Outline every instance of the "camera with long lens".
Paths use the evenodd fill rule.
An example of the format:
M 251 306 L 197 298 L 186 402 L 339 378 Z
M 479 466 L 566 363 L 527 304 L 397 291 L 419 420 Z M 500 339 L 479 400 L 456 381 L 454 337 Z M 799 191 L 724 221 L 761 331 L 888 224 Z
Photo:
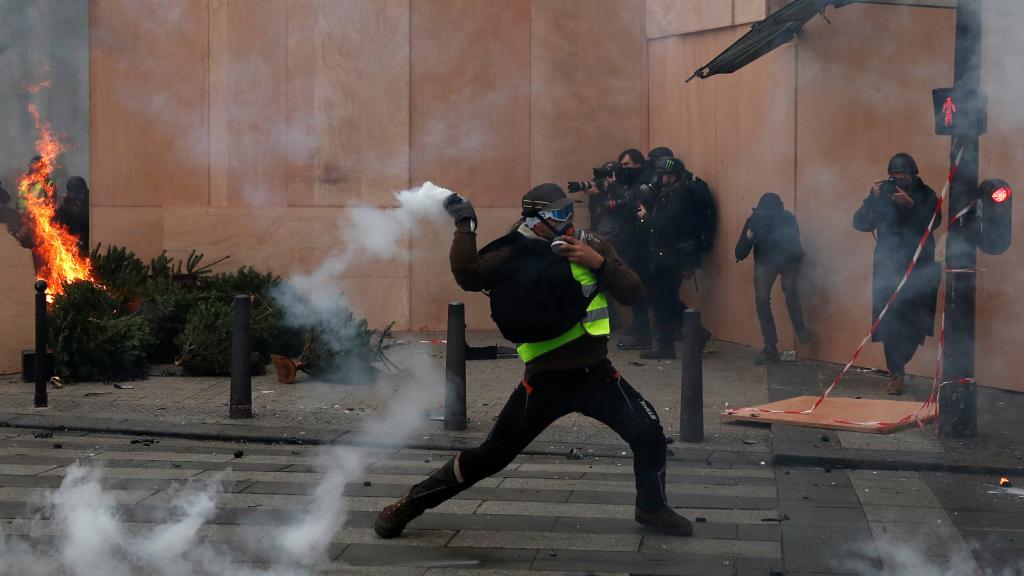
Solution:
M 592 168 L 593 178 L 591 181 L 576 181 L 568 182 L 567 189 L 571 193 L 587 191 L 597 187 L 599 191 L 605 191 L 607 187 L 607 180 L 613 177 L 615 170 L 618 165 L 618 162 L 607 162 L 601 166 Z

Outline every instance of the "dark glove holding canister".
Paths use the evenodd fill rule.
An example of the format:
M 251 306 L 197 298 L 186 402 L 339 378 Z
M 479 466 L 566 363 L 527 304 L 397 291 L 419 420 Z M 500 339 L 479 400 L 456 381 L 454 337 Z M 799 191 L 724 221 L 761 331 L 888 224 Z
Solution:
M 477 217 L 474 209 L 471 203 L 466 199 L 455 193 L 451 193 L 443 202 L 443 206 L 447 212 L 451 215 L 457 225 L 466 220 L 470 221 L 471 230 L 475 230 L 477 222 Z

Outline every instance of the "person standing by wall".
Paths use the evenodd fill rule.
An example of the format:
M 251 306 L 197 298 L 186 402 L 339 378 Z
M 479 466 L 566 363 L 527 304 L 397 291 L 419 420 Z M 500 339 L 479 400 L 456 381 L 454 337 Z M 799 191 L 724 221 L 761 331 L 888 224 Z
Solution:
M 744 260 L 753 249 L 755 265 L 755 305 L 765 347 L 754 361 L 759 364 L 778 362 L 780 358 L 777 346 L 778 338 L 771 306 L 771 293 L 777 278 L 781 276 L 781 284 L 790 318 L 798 337 L 802 343 L 809 343 L 814 338 L 804 321 L 799 294 L 799 274 L 804 255 L 797 221 L 794 215 L 785 209 L 782 199 L 775 193 L 766 193 L 760 199 L 751 216 L 746 220 L 735 248 L 735 255 L 737 262 Z
M 854 214 L 853 225 L 856 230 L 875 233 L 876 243 L 874 253 L 872 291 L 872 324 L 877 320 L 886 303 L 901 281 L 930 222 L 935 229 L 942 222 L 941 213 L 936 214 L 939 196 L 919 178 L 916 162 L 908 153 L 898 153 L 891 158 L 888 167 L 889 179 L 875 183 L 860 209 Z M 935 241 L 932 235 L 923 246 L 918 261 L 901 291 L 896 297 L 872 336 L 872 341 L 882 341 L 890 375 L 889 394 L 898 395 L 903 393 L 905 385 L 905 367 L 926 337 L 933 335 L 938 287 L 941 279 L 940 267 L 935 260 Z

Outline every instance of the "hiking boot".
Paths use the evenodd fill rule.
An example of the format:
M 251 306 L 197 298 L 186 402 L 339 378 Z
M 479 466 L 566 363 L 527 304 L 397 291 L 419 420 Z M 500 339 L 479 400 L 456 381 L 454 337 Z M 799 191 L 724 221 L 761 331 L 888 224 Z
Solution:
M 905 390 L 905 380 L 903 374 L 891 375 L 887 391 L 888 395 L 902 395 Z
M 651 337 L 643 338 L 630 337 L 619 341 L 617 344 L 617 349 L 627 351 L 640 350 L 649 350 L 654 347 Z
M 641 352 L 639 356 L 642 359 L 652 360 L 665 359 L 676 359 L 676 354 L 674 348 L 660 348 L 656 349 Z
M 408 493 L 392 504 L 385 507 L 374 522 L 374 530 L 380 538 L 389 539 L 400 535 L 408 523 L 421 515 L 428 509 L 433 508 L 457 494 L 468 486 L 462 481 L 458 466 L 458 454 L 424 481 L 412 487 Z
M 760 365 L 772 363 L 776 363 L 780 361 L 780 356 L 776 347 L 765 347 L 754 360 L 754 363 Z
M 800 343 L 805 344 L 811 344 L 814 340 L 814 333 L 806 328 L 804 328 L 797 331 L 797 336 Z
M 684 537 L 691 536 L 693 532 L 692 524 L 684 517 L 678 514 L 670 508 L 667 507 L 660 511 L 652 513 L 646 512 L 638 508 L 635 509 L 635 521 L 640 524 L 654 529 L 664 534 L 668 535 Z
M 417 505 L 414 498 L 407 494 L 394 503 L 385 507 L 378 516 L 374 524 L 374 530 L 379 537 L 386 539 L 394 538 L 400 535 L 408 523 L 424 513 L 425 508 Z

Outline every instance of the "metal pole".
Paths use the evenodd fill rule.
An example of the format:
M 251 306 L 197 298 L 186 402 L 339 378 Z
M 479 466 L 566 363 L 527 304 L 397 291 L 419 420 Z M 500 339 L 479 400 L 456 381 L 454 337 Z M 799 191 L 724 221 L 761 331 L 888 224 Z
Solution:
M 703 330 L 700 311 L 688 308 L 684 313 L 683 329 L 682 374 L 679 430 L 681 441 L 695 443 L 704 442 L 703 412 L 702 359 Z
M 34 363 L 35 373 L 35 386 L 34 407 L 43 408 L 48 406 L 48 399 L 46 386 L 49 376 L 47 368 L 47 308 L 46 295 L 47 283 L 39 279 L 35 284 L 35 330 L 36 346 Z
M 946 272 L 946 334 L 943 352 L 943 382 L 950 382 L 941 388 L 939 396 L 939 432 L 946 437 L 974 437 L 978 434 L 976 409 L 977 399 L 977 387 L 975 383 L 961 384 L 960 380 L 974 377 L 975 344 L 976 274 Z M 977 263 L 977 222 L 972 214 L 952 224 L 952 218 L 963 208 L 976 200 L 979 165 L 979 135 L 959 136 L 964 146 L 963 155 L 950 188 L 950 199 L 947 211 L 949 218 L 946 264 L 946 269 L 975 270 Z M 961 93 L 971 95 L 980 89 L 981 57 L 981 0 L 960 0 L 957 5 L 955 57 L 955 88 L 964 89 Z M 968 107 L 973 103 L 961 101 L 961 106 Z
M 466 352 L 465 329 L 465 311 L 463 302 L 454 301 L 448 304 L 448 315 L 446 361 L 446 376 L 444 410 L 444 430 L 465 430 L 467 426 L 466 391 Z
M 247 295 L 236 295 L 233 300 L 234 324 L 232 342 L 232 358 L 229 418 L 252 418 L 251 362 L 250 319 L 251 297 Z

